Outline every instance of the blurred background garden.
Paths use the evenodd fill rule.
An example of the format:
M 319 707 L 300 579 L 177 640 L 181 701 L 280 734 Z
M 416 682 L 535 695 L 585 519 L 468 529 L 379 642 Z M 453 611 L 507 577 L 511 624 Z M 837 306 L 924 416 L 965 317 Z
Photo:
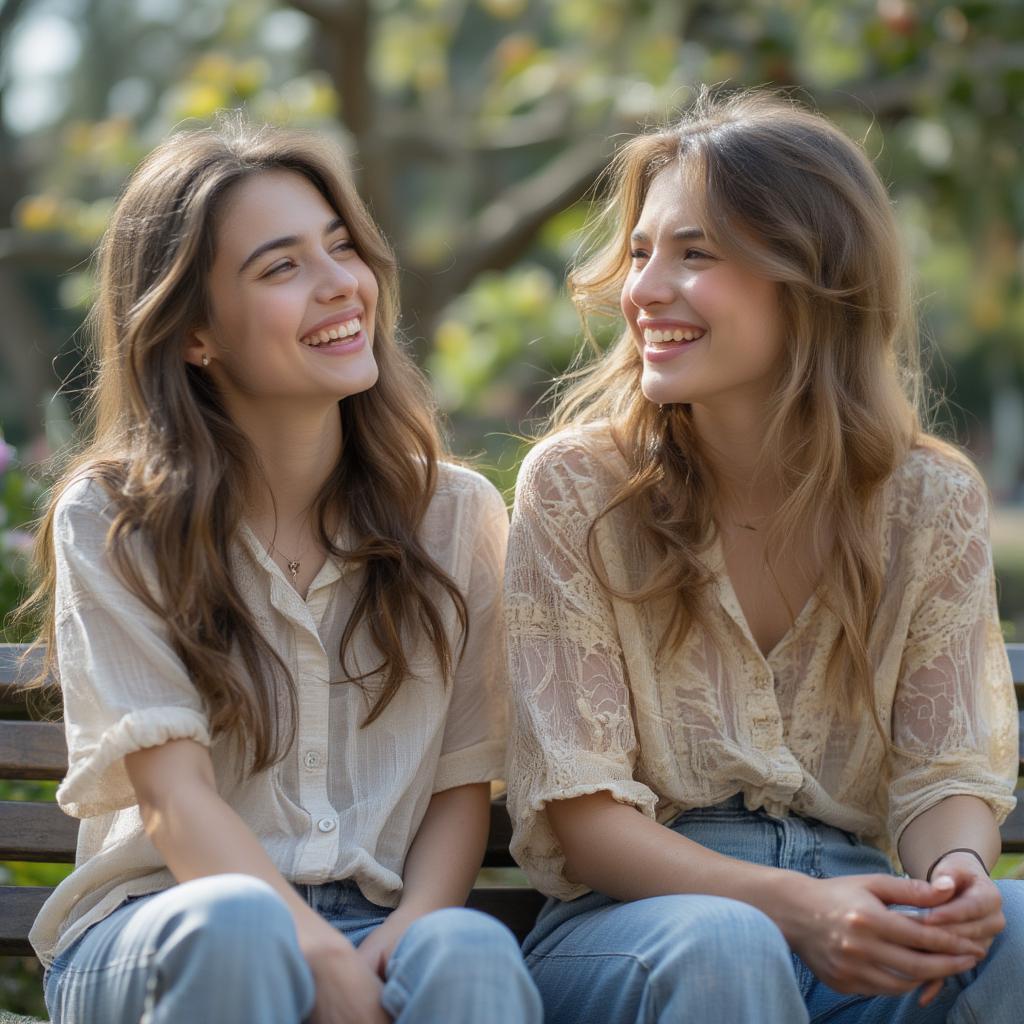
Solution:
M 10 612 L 22 586 L 31 521 L 46 486 L 45 461 L 70 440 L 89 373 L 80 327 L 94 290 L 90 258 L 121 184 L 136 162 L 175 126 L 201 124 L 222 108 L 245 107 L 254 118 L 316 128 L 337 137 L 353 155 L 362 193 L 398 252 L 402 275 L 404 336 L 433 380 L 456 449 L 507 489 L 552 377 L 567 366 L 581 339 L 563 284 L 595 180 L 617 143 L 686 103 L 700 82 L 790 87 L 864 142 L 889 184 L 917 272 L 920 318 L 939 431 L 967 447 L 981 468 L 995 499 L 994 539 L 1005 635 L 1024 638 L 1024 3 L 1000 0 L 356 0 L 0 0 L 0 617 Z M 0 1009 L 40 1009 L 32 966 L 0 957 Z M 0 864 L 0 877 L 51 885 L 66 868 Z M 4 787 L 0 799 L 39 797 L 37 786 Z M 6 624 L 3 640 L 24 639 Z

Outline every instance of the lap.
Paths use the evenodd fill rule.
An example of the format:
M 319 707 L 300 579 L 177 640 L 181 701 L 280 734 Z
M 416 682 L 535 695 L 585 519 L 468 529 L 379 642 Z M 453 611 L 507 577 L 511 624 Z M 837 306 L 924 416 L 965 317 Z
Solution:
M 161 892 L 131 898 L 90 929 L 56 959 L 47 972 L 44 985 L 47 1005 L 54 1021 L 138 1020 L 148 1006 L 154 1006 L 170 991 L 192 1009 L 226 998 L 227 987 L 254 992 L 270 984 L 289 991 L 291 1004 L 302 1006 L 311 998 L 312 980 L 298 947 L 291 916 L 282 898 L 266 883 L 246 875 L 218 875 L 179 884 Z

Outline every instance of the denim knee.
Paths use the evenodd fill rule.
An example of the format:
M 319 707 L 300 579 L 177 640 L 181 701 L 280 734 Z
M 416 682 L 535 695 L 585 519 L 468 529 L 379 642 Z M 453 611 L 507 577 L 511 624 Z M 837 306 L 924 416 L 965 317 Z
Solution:
M 521 965 L 522 959 L 518 943 L 508 928 L 495 918 L 481 912 L 465 908 L 446 908 L 431 913 L 417 920 L 404 935 L 395 952 L 399 958 L 428 952 L 438 965 L 450 960 L 456 970 L 466 969 L 466 965 L 477 959 L 491 963 L 498 959 Z
M 995 939 L 989 956 L 998 955 L 999 959 L 1009 964 L 1013 964 L 1015 972 L 1020 972 L 1020 965 L 1024 963 L 1024 880 L 1003 879 L 996 882 L 1002 901 L 1002 908 L 1006 923 L 1004 929 Z M 1020 975 L 1015 973 L 1014 984 Z
M 294 945 L 294 924 L 290 912 L 281 897 L 268 883 L 254 877 L 242 874 L 225 874 L 201 878 L 180 884 L 164 895 L 175 900 L 165 928 L 165 936 L 183 929 L 191 946 L 201 949 L 208 947 L 218 960 L 236 951 L 250 963 L 267 947 L 267 952 L 277 952 L 282 944 Z
M 764 913 L 750 904 L 729 898 L 708 896 L 695 897 L 660 897 L 659 917 L 669 922 L 670 946 L 659 959 L 659 966 L 670 971 L 679 968 L 679 961 L 684 960 L 690 970 L 704 965 L 718 972 L 742 971 L 744 965 L 753 962 L 774 962 L 788 974 L 792 973 L 791 951 L 778 926 Z M 676 906 L 665 905 L 665 901 L 674 902 Z
M 464 908 L 449 908 L 433 912 L 414 922 L 403 936 L 389 962 L 383 1003 L 391 1016 L 419 1024 L 443 1020 L 457 1022 L 486 1021 L 490 1024 L 541 1024 L 543 1013 L 540 997 L 524 963 L 517 941 L 507 927 L 488 915 Z
M 293 920 L 284 900 L 266 883 L 246 875 L 229 874 L 192 880 L 126 905 L 90 930 L 71 951 L 61 973 L 56 963 L 48 979 L 47 1002 L 54 1020 L 111 1022 L 144 1019 L 156 1024 L 190 1021 L 230 1024 L 296 1024 L 310 1013 L 315 995 L 312 975 L 298 946 Z

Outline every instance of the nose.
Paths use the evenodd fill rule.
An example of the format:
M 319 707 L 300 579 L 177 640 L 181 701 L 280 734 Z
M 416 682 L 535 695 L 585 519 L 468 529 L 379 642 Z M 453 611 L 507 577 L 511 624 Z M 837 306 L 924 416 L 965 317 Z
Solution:
M 632 304 L 641 309 L 671 302 L 673 297 L 673 282 L 664 261 L 652 255 L 642 266 L 633 270 L 626 282 L 626 294 Z
M 338 261 L 328 253 L 324 253 L 319 265 L 316 292 L 317 299 L 322 302 L 329 302 L 339 297 L 348 297 L 355 293 L 358 287 L 358 279 L 351 269 L 343 262 Z

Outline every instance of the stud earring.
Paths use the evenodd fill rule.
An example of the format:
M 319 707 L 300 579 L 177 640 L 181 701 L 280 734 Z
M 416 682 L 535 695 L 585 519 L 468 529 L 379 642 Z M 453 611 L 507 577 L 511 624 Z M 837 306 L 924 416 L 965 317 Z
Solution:
M 201 359 L 202 365 L 207 368 L 210 364 L 210 358 L 207 353 L 203 353 Z

